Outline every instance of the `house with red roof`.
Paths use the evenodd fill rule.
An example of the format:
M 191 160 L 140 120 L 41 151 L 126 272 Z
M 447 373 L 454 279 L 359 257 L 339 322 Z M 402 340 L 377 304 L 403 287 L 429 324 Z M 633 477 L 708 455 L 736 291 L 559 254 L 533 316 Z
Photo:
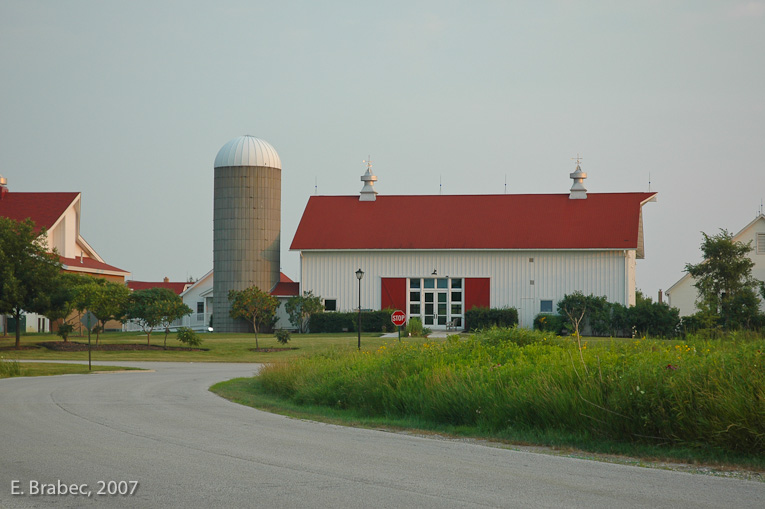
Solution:
M 80 233 L 81 201 L 81 192 L 12 192 L 4 185 L 0 185 L 0 216 L 22 221 L 28 218 L 33 221 L 38 229 L 46 229 L 45 238 L 49 250 L 57 250 L 64 271 L 89 275 L 123 283 L 130 273 L 105 262 L 85 240 Z M 51 330 L 47 319 L 41 316 L 28 314 L 26 328 L 28 332 L 42 332 Z
M 521 327 L 531 327 L 536 314 L 556 311 L 558 300 L 575 291 L 606 297 L 609 301 L 629 305 L 635 304 L 635 261 L 644 257 L 642 205 L 655 200 L 656 193 L 587 193 L 582 182 L 587 176 L 578 165 L 570 177 L 574 182 L 569 194 L 390 196 L 378 196 L 373 186 L 377 178 L 368 166 L 360 196 L 312 196 L 308 201 L 290 248 L 300 254 L 301 292 L 310 291 L 322 297 L 328 310 L 347 311 L 361 309 L 401 309 L 433 330 L 464 327 L 465 312 L 475 307 L 517 308 Z

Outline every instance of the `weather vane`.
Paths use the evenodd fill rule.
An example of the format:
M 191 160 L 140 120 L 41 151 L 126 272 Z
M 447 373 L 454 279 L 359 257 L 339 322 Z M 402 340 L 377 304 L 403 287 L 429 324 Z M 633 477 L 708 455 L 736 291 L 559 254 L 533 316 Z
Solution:
M 367 164 L 367 169 L 371 174 L 371 170 L 372 164 L 371 155 L 369 155 L 367 160 L 363 160 L 362 162 Z
M 576 158 L 571 158 L 572 160 L 576 160 L 577 167 L 580 163 L 580 161 L 584 158 L 579 156 L 579 154 L 578 152 Z

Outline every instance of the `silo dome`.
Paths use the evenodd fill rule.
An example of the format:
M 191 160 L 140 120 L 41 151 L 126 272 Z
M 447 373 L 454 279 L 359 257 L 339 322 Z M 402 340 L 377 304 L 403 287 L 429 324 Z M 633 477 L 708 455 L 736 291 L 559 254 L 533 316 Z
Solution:
M 267 167 L 281 169 L 281 161 L 275 149 L 269 143 L 265 141 L 250 135 L 244 135 L 231 140 L 224 145 L 219 151 L 215 159 L 214 168 L 225 167 Z

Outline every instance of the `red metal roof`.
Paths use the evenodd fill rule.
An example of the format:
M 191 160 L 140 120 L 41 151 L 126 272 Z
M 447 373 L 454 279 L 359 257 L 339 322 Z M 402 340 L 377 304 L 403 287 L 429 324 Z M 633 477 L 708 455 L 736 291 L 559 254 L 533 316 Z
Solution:
M 134 291 L 156 288 L 165 288 L 170 290 L 179 295 L 194 283 L 187 282 L 166 282 L 162 281 L 158 282 L 152 282 L 129 280 L 127 283 L 128 288 Z
M 280 272 L 280 281 L 275 285 L 270 294 L 274 296 L 295 296 L 299 295 L 299 283 L 294 282 L 287 276 L 282 272 Z
M 74 192 L 14 192 L 10 191 L 0 201 L 0 216 L 20 221 L 30 218 L 34 221 L 38 229 L 43 227 L 49 230 L 77 197 L 80 193 Z
M 279 282 L 270 293 L 273 296 L 295 296 L 299 295 L 299 283 L 293 282 Z
M 358 196 L 312 196 L 308 202 L 290 248 L 294 250 L 394 249 L 399 250 L 430 249 L 637 249 L 639 243 L 641 206 L 657 193 L 589 193 L 586 199 L 569 199 L 569 194 L 380 196 L 374 202 L 360 202 Z
M 59 258 L 64 270 L 78 271 L 96 273 L 100 271 L 120 272 L 119 273 L 129 274 L 129 272 L 96 260 L 92 258 L 83 257 L 81 258 L 71 258 L 59 257 Z

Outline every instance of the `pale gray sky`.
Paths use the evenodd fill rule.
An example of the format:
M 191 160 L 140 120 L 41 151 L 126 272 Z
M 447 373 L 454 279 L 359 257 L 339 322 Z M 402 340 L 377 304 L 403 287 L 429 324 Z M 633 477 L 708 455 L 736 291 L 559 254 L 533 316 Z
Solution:
M 7 177 L 11 191 L 82 191 L 82 235 L 107 262 L 132 272 L 135 280 L 199 278 L 212 268 L 212 163 L 220 147 L 234 137 L 249 133 L 273 144 L 282 159 L 282 266 L 289 277 L 298 278 L 298 255 L 287 251 L 305 205 L 317 182 L 319 194 L 358 194 L 366 157 L 371 154 L 380 194 L 438 194 L 440 178 L 444 194 L 482 194 L 507 193 L 568 193 L 574 156 L 581 153 L 589 192 L 647 191 L 649 180 L 660 201 L 644 207 L 646 259 L 638 262 L 638 287 L 653 296 L 680 279 L 685 262 L 698 262 L 701 232 L 737 231 L 754 218 L 765 195 L 765 0 L 759 1 L 385 1 L 66 1 L 0 0 L 0 174 Z M 429 228 L 412 217 L 412 228 Z

